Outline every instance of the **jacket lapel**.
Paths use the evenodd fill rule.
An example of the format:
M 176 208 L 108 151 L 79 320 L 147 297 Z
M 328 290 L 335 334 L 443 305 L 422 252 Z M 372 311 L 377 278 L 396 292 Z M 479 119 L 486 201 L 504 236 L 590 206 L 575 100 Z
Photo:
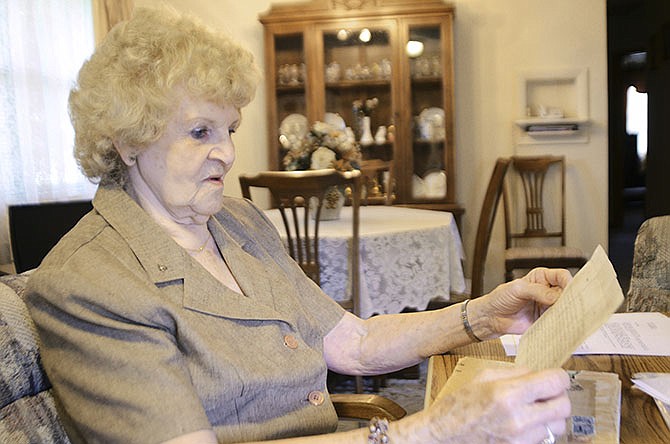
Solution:
M 126 241 L 135 254 L 150 280 L 158 287 L 170 282 L 183 280 L 184 295 L 183 302 L 184 307 L 216 316 L 239 319 L 274 319 L 293 323 L 289 313 L 281 313 L 275 310 L 273 293 L 279 290 L 273 282 L 281 281 L 267 272 L 261 260 L 255 257 L 253 242 L 242 241 L 242 245 L 229 236 L 222 224 L 212 218 L 208 225 L 225 260 L 245 295 L 240 295 L 223 285 L 194 260 L 161 229 L 132 199 L 125 191 L 117 187 L 108 188 L 101 186 L 95 196 L 94 205 L 98 211 L 107 221 Z M 245 244 L 252 254 L 245 251 Z M 285 292 L 287 287 L 279 285 Z

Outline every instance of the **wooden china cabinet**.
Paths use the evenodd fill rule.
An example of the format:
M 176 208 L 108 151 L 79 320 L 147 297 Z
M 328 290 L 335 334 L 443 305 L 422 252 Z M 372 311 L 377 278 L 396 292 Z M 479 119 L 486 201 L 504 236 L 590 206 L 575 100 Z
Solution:
M 453 69 L 453 31 L 454 7 L 440 0 L 314 0 L 310 2 L 276 4 L 259 18 L 264 27 L 265 61 L 269 130 L 269 156 L 271 169 L 285 169 L 282 161 L 289 139 L 299 138 L 314 121 L 333 121 L 352 128 L 356 141 L 361 139 L 365 121 L 353 102 L 377 98 L 377 106 L 369 113 L 371 134 L 377 135 L 380 125 L 384 127 L 372 143 L 362 143 L 363 159 L 394 160 L 395 204 L 463 213 L 462 208 L 457 204 L 455 191 Z

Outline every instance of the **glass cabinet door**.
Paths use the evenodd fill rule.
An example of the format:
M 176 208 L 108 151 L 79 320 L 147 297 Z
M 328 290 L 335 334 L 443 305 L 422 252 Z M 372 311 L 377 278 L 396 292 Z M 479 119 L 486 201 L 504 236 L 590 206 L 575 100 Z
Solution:
M 390 203 L 434 210 L 452 211 L 460 214 L 464 211 L 456 201 L 454 161 L 453 46 L 453 6 L 441 0 L 386 0 L 359 2 L 306 0 L 304 11 L 296 15 L 295 5 L 273 5 L 269 12 L 260 16 L 265 33 L 270 166 L 274 169 L 286 170 L 285 155 L 294 146 L 288 138 L 299 138 L 309 130 L 316 121 L 325 121 L 345 130 L 347 141 L 354 140 L 360 144 L 363 162 L 361 169 L 372 190 L 391 190 L 390 199 L 372 203 Z
M 330 27 L 321 31 L 323 46 L 323 80 L 325 89 L 324 120 L 343 126 L 360 143 L 363 160 L 374 159 L 389 160 L 393 158 L 394 125 L 392 99 L 392 56 L 391 33 L 387 26 L 372 23 L 367 26 L 349 27 Z
M 411 121 L 411 167 L 410 198 L 415 201 L 443 200 L 448 197 L 447 175 L 452 173 L 448 169 L 448 159 L 446 147 L 447 131 L 446 123 L 449 116 L 445 116 L 444 71 L 442 32 L 440 24 L 429 25 L 410 25 L 405 50 L 409 63 Z
M 274 51 L 275 57 L 274 64 L 276 97 L 275 102 L 278 127 L 270 131 L 276 131 L 277 137 L 273 139 L 279 154 L 279 161 L 281 162 L 281 152 L 287 147 L 301 139 L 306 133 L 308 129 L 307 108 L 307 89 L 308 77 L 306 73 L 306 68 L 303 32 L 294 34 L 280 35 L 274 35 Z M 283 169 L 281 165 L 277 165 L 278 169 Z

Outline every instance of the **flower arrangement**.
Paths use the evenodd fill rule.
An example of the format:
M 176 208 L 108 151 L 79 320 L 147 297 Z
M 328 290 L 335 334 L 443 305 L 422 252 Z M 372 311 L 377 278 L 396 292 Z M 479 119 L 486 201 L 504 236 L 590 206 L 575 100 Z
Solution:
M 354 115 L 358 115 L 362 114 L 364 116 L 371 116 L 372 112 L 378 105 L 379 101 L 377 97 L 374 97 L 363 100 L 358 99 L 353 102 L 352 107 Z
M 288 171 L 313 169 L 334 168 L 341 171 L 347 171 L 355 169 L 359 169 L 361 157 L 360 146 L 350 134 L 325 122 L 316 121 L 305 136 L 301 139 L 288 146 L 284 145 L 288 150 L 283 159 L 284 169 Z

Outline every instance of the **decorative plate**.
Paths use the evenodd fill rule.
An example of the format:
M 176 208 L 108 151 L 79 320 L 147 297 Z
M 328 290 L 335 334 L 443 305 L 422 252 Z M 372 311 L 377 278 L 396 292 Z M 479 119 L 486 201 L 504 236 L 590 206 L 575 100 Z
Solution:
M 412 177 L 412 196 L 415 198 L 421 198 L 426 197 L 426 189 L 424 180 L 415 173 Z
M 309 129 L 309 125 L 307 117 L 301 114 L 291 114 L 282 120 L 279 128 L 280 136 L 283 135 L 290 139 L 298 140 L 304 137 L 307 133 Z
M 421 138 L 427 140 L 443 140 L 445 136 L 445 116 L 443 108 L 434 107 L 427 108 L 422 111 L 419 116 L 419 126 L 421 134 Z
M 423 180 L 425 188 L 425 196 L 431 198 L 442 198 L 446 196 L 446 184 L 447 179 L 446 172 L 442 170 L 428 172 L 424 175 Z

